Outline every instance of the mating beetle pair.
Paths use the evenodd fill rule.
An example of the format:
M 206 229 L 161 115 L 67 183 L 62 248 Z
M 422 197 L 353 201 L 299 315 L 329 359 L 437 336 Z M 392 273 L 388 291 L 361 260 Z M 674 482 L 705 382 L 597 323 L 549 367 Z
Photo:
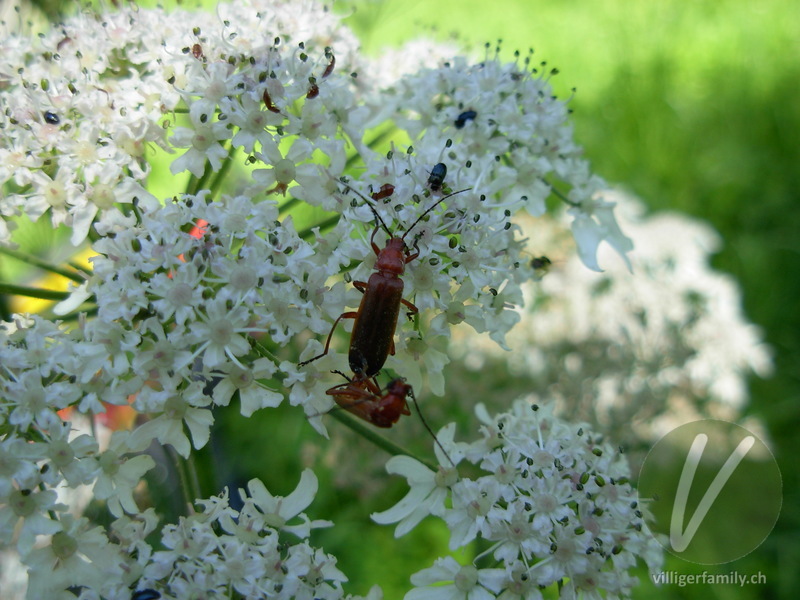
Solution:
M 392 381 L 383 392 L 373 379 L 383 367 L 389 355 L 394 355 L 394 336 L 401 307 L 406 306 L 410 316 L 419 312 L 415 305 L 403 298 L 404 284 L 402 278 L 407 264 L 418 258 L 420 252 L 415 240 L 411 250 L 406 242 L 407 235 L 443 201 L 466 190 L 461 190 L 442 197 L 424 211 L 401 236 L 391 233 L 370 201 L 356 191 L 371 208 L 378 222 L 370 238 L 370 244 L 377 257 L 373 273 L 367 282 L 355 281 L 354 286 L 364 294 L 358 310 L 343 313 L 335 321 L 327 339 L 322 353 L 298 364 L 302 366 L 327 355 L 334 330 L 341 319 L 354 319 L 348 358 L 350 367 L 354 374 L 352 379 L 344 375 L 348 382 L 332 387 L 327 391 L 342 408 L 379 427 L 390 427 L 404 414 L 410 414 L 405 399 L 412 394 L 411 387 L 399 380 Z M 428 186 L 434 191 L 440 191 L 447 168 L 440 162 L 433 168 Z M 374 200 L 386 198 L 393 193 L 394 187 L 386 183 L 372 196 Z M 381 250 L 375 242 L 375 236 L 382 227 L 390 237 Z

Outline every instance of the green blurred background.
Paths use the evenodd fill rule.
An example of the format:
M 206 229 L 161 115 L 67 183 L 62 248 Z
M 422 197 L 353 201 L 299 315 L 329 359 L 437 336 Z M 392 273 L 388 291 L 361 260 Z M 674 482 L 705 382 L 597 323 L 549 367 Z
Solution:
M 680 573 L 764 573 L 767 584 L 738 587 L 733 585 L 653 586 L 642 572 L 643 584 L 634 591 L 637 598 L 793 598 L 800 585 L 800 504 L 798 500 L 800 388 L 797 365 L 800 358 L 800 260 L 800 100 L 800 4 L 787 0 L 648 0 L 641 2 L 618 0 L 503 0 L 491 2 L 472 0 L 393 0 L 381 2 L 335 2 L 334 9 L 345 15 L 370 55 L 422 35 L 455 40 L 476 52 L 502 38 L 505 58 L 533 47 L 537 57 L 562 72 L 551 82 L 561 98 L 578 88 L 572 103 L 577 142 L 583 144 L 596 172 L 643 199 L 652 211 L 674 209 L 710 222 L 724 238 L 725 246 L 714 259 L 714 267 L 733 275 L 742 285 L 746 315 L 762 328 L 775 353 L 776 372 L 770 379 L 751 381 L 751 402 L 745 412 L 765 422 L 784 478 L 784 505 L 777 527 L 763 545 L 744 559 L 716 567 L 700 567 L 670 557 L 666 567 Z M 235 428 L 235 440 L 211 450 L 207 459 L 244 477 L 258 473 L 275 493 L 288 493 L 299 479 L 298 464 L 312 464 L 320 477 L 320 495 L 308 512 L 315 518 L 331 518 L 339 525 L 315 540 L 339 558 L 339 565 L 352 580 L 351 592 L 364 594 L 372 583 L 381 583 L 387 598 L 401 598 L 409 574 L 429 565 L 432 558 L 446 551 L 446 532 L 436 524 L 425 525 L 396 543 L 389 529 L 369 526 L 368 513 L 389 507 L 405 492 L 405 485 L 384 476 L 379 459 L 366 467 L 352 461 L 352 456 L 372 456 L 376 451 L 347 432 L 336 432 L 327 446 L 290 412 L 279 408 L 247 421 L 233 416 L 220 418 L 219 428 Z M 275 449 L 298 446 L 296 459 L 286 462 Z M 49 3 L 53 15 L 67 3 Z M 427 446 L 423 429 L 415 430 Z M 229 456 L 237 456 L 235 471 Z

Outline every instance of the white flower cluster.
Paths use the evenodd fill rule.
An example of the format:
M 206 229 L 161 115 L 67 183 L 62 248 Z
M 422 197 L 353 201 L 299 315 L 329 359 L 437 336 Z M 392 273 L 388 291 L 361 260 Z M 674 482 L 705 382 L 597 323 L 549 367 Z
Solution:
M 292 2 L 243 1 L 220 6 L 217 13 L 129 9 L 98 15 L 82 14 L 35 39 L 12 36 L 0 40 L 1 67 L 0 126 L 4 142 L 0 148 L 0 183 L 9 189 L 0 199 L 0 244 L 8 244 L 13 215 L 25 214 L 34 221 L 48 212 L 53 225 L 68 224 L 75 246 L 85 239 L 94 223 L 114 222 L 130 215 L 131 204 L 158 204 L 145 187 L 150 168 L 146 160 L 153 145 L 173 153 L 167 134 L 173 126 L 173 110 L 185 110 L 183 103 L 200 96 L 191 106 L 192 134 L 176 131 L 177 142 L 189 140 L 194 147 L 179 160 L 183 167 L 202 174 L 205 157 L 218 169 L 225 153 L 216 141 L 232 136 L 218 119 L 211 119 L 215 105 L 231 94 L 250 97 L 228 118 L 243 129 L 240 139 L 244 146 L 253 127 L 263 130 L 271 113 L 256 115 L 260 100 L 244 89 L 233 89 L 240 79 L 231 77 L 241 62 L 255 60 L 268 78 L 277 67 L 271 48 L 283 34 L 285 43 L 296 45 L 295 35 L 315 46 L 336 45 L 337 58 L 344 68 L 352 68 L 357 42 L 332 14 L 317 5 L 302 6 Z M 313 64 L 317 57 L 302 60 L 297 49 L 290 64 L 299 66 L 295 72 L 307 89 L 311 69 L 325 65 Z M 280 97 L 276 88 L 274 101 L 281 105 L 292 97 Z M 248 117 L 257 117 L 257 123 L 243 123 Z
M 483 423 L 480 440 L 470 443 L 453 442 L 454 426 L 449 426 L 438 436 L 449 456 L 436 449 L 440 464 L 436 473 L 410 457 L 393 457 L 387 464 L 387 471 L 407 477 L 411 490 L 396 506 L 371 516 L 378 523 L 397 523 L 396 536 L 405 534 L 429 514 L 442 518 L 450 531 L 450 549 L 460 548 L 478 538 L 492 544 L 471 565 L 461 566 L 452 558 L 439 559 L 435 565 L 411 577 L 417 588 L 406 594 L 406 600 L 471 598 L 542 599 L 542 589 L 557 584 L 562 598 L 597 597 L 602 589 L 608 598 L 627 597 L 637 580 L 627 573 L 640 557 L 651 571 L 660 567 L 663 558 L 660 546 L 644 525 L 649 513 L 629 483 L 630 471 L 624 456 L 584 425 L 565 422 L 552 414 L 552 405 L 540 406 L 519 400 L 513 404 L 511 411 L 491 417 L 480 404 L 476 412 Z M 466 466 L 456 467 L 462 460 L 477 466 L 484 474 L 473 477 L 459 476 Z M 480 569 L 475 565 L 487 561 L 493 557 L 494 564 Z
M 525 284 L 526 306 L 519 325 L 509 334 L 508 343 L 516 352 L 502 354 L 513 373 L 530 377 L 533 389 L 548 390 L 542 397 L 555 401 L 561 414 L 589 421 L 621 444 L 651 440 L 673 424 L 709 417 L 736 420 L 747 397 L 747 377 L 751 372 L 763 377 L 771 372 L 771 356 L 758 328 L 748 322 L 742 311 L 741 293 L 732 278 L 711 268 L 710 257 L 720 246 L 719 236 L 707 225 L 683 215 L 667 213 L 646 215 L 640 201 L 617 192 L 612 197 L 620 208 L 620 221 L 637 246 L 631 254 L 632 274 L 620 260 L 607 259 L 604 273 L 590 272 L 566 250 L 562 224 L 542 219 L 523 227 L 527 235 L 547 251 L 552 260 L 540 282 Z M 476 352 L 477 344 L 460 344 L 454 346 Z M 487 343 L 484 351 L 496 355 L 501 353 Z
M 588 162 L 581 158 L 582 150 L 573 140 L 566 103 L 555 101 L 548 80 L 558 71 L 545 69 L 545 63 L 539 64 L 538 77 L 527 76 L 531 61 L 531 55 L 514 63 L 504 64 L 489 58 L 479 64 L 470 64 L 465 58 L 458 58 L 438 69 L 425 69 L 403 78 L 377 98 L 379 117 L 397 122 L 410 136 L 415 146 L 421 142 L 420 153 L 427 152 L 428 162 L 437 162 L 444 155 L 449 162 L 479 172 L 472 185 L 483 195 L 500 197 L 512 211 L 523 205 L 532 216 L 542 216 L 546 211 L 545 199 L 554 192 L 568 204 L 580 258 L 591 269 L 600 271 L 596 255 L 600 242 L 605 240 L 625 258 L 632 245 L 618 227 L 613 214 L 614 203 L 605 200 L 601 193 L 608 188 L 604 180 L 590 171 Z M 559 192 L 558 181 L 566 189 Z
M 125 8 L 105 15 L 82 14 L 35 40 L 11 35 L 0 42 L 0 137 L 0 246 L 12 246 L 15 222 L 49 216 L 51 225 L 69 227 L 72 243 L 92 246 L 92 271 L 56 309 L 64 323 L 20 316 L 0 329 L 0 543 L 15 543 L 24 563 L 49 581 L 32 579 L 31 598 L 73 587 L 82 598 L 121 597 L 143 577 L 143 586 L 179 598 L 231 588 L 243 596 L 340 597 L 340 576 L 329 559 L 306 545 L 283 547 L 273 534 L 256 535 L 299 512 L 269 519 L 253 482 L 250 496 L 261 515 L 231 512 L 225 495 L 205 502 L 206 510 L 161 531 L 164 553 L 152 552 L 143 539 L 155 529 L 155 516 L 141 509 L 133 491 L 155 462 L 143 452 L 154 442 L 170 446 L 183 458 L 209 443 L 214 411 L 238 401 L 242 416 L 288 400 L 317 416 L 331 406 L 329 369 L 347 370 L 345 354 L 333 347 L 326 358 L 299 369 L 297 362 L 320 352 L 317 339 L 300 348 L 307 331 L 323 336 L 346 306 L 357 306 L 361 295 L 343 279 L 367 280 L 385 234 L 402 238 L 407 248 L 404 297 L 420 308 L 420 318 L 400 324 L 387 365 L 419 389 L 426 373 L 430 390 L 442 394 L 446 344 L 453 324 L 466 322 L 501 345 L 518 318 L 522 284 L 537 275 L 524 253 L 525 241 L 511 218 L 520 207 L 540 216 L 551 191 L 568 204 L 582 260 L 593 269 L 601 239 L 624 255 L 631 247 L 614 222 L 610 204 L 596 194 L 603 186 L 572 143 L 565 105 L 554 97 L 545 76 L 531 76 L 527 62 L 504 65 L 493 57 L 475 66 L 462 59 L 391 82 L 354 76 L 361 68 L 353 38 L 324 7 L 309 3 L 252 0 L 219 6 L 215 14 Z M 132 431 L 115 431 L 108 440 L 74 431 L 66 418 L 91 420 L 112 405 L 131 405 L 143 418 Z M 109 533 L 67 513 L 55 490 L 88 486 L 114 519 Z M 191 174 L 187 185 L 162 203 L 148 189 L 153 150 L 173 154 L 172 175 Z M 367 141 L 381 127 L 399 140 L 413 139 L 413 149 Z M 331 214 L 314 225 L 296 227 L 311 214 Z M 281 573 L 252 572 L 273 564 Z
M 133 598 L 181 599 L 199 597 L 229 597 L 233 592 L 243 598 L 333 599 L 346 598 L 340 584 L 347 579 L 336 567 L 336 558 L 309 544 L 310 529 L 332 525 L 326 521 L 312 521 L 302 512 L 312 501 L 317 489 L 317 479 L 310 470 L 305 470 L 297 488 L 286 497 L 274 497 L 259 480 L 250 480 L 246 490 L 238 490 L 243 505 L 238 511 L 230 506 L 227 489 L 221 495 L 197 502 L 203 510 L 160 529 L 159 551 L 154 549 L 148 540 L 158 529 L 158 519 L 152 509 L 114 521 L 109 535 L 86 519 L 65 515 L 62 519 L 63 527 L 54 533 L 51 545 L 34 549 L 28 554 L 26 562 L 31 570 L 28 591 L 29 598 L 62 597 L 62 590 L 72 587 L 76 599 L 129 600 Z M 25 508 L 22 500 L 2 510 L 17 520 Z M 29 497 L 25 502 L 37 501 Z

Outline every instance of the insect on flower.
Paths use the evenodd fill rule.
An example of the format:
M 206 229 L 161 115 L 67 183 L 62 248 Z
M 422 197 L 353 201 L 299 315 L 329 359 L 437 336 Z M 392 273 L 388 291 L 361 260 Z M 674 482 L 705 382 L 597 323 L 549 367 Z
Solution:
M 388 428 L 395 424 L 402 415 L 411 415 L 407 404 L 406 397 L 413 394 L 411 386 L 405 383 L 403 379 L 392 380 L 383 391 L 371 378 L 355 380 L 338 371 L 334 372 L 341 375 L 348 381 L 327 390 L 327 394 L 332 396 L 338 405 L 356 416 L 378 427 Z
M 390 428 L 399 420 L 401 415 L 411 415 L 406 398 L 410 397 L 414 403 L 422 424 L 451 463 L 454 463 L 424 418 L 414 395 L 412 387 L 401 378 L 397 378 L 389 382 L 383 391 L 373 378 L 361 379 L 352 379 L 339 371 L 332 371 L 346 378 L 346 382 L 328 389 L 326 393 L 333 397 L 338 406 L 363 420 L 382 428 Z
M 545 271 L 552 265 L 552 261 L 546 256 L 542 256 L 531 259 L 531 267 L 535 270 L 539 271 L 540 270 Z
M 473 110 L 468 110 L 461 113 L 454 122 L 454 126 L 458 129 L 462 129 L 466 125 L 467 121 L 476 119 L 477 112 Z
M 325 49 L 325 56 L 329 59 L 329 63 L 326 67 L 322 75 L 322 78 L 326 78 L 333 72 L 336 62 L 335 57 L 330 47 Z
M 431 171 L 427 182 L 431 191 L 436 192 L 441 191 L 447 172 L 447 166 L 443 163 L 437 163 Z
M 130 600 L 157 600 L 161 598 L 161 595 L 158 591 L 150 589 L 146 589 L 133 592 Z
M 307 99 L 312 99 L 318 96 L 320 91 L 318 86 L 314 77 L 309 77 L 309 87 L 306 96 Z
M 270 95 L 267 89 L 264 89 L 262 98 L 267 109 L 274 113 L 280 113 L 280 109 L 274 104 Z
M 400 237 L 390 231 L 371 202 L 360 193 L 347 186 L 351 190 L 357 193 L 370 207 L 378 222 L 370 238 L 371 247 L 376 255 L 375 271 L 366 282 L 354 281 L 354 286 L 364 294 L 358 310 L 343 313 L 335 320 L 327 339 L 322 353 L 298 364 L 302 367 L 328 354 L 333 331 L 340 321 L 346 318 L 355 320 L 351 336 L 349 355 L 349 364 L 358 382 L 374 376 L 380 371 L 389 355 L 394 355 L 394 336 L 401 305 L 407 306 L 409 318 L 418 312 L 417 307 L 403 298 L 404 283 L 402 279 L 406 265 L 417 258 L 420 252 L 415 239 L 412 254 L 406 242 L 406 236 L 429 214 L 446 199 L 469 190 L 469 188 L 444 196 L 423 212 Z M 382 227 L 389 236 L 384 248 L 380 249 L 374 241 L 376 234 Z
M 547 256 L 538 256 L 530 260 L 530 266 L 533 270 L 533 281 L 541 281 L 549 271 L 553 263 Z
M 388 198 L 394 193 L 395 187 L 394 185 L 386 183 L 381 186 L 378 192 L 374 192 L 370 194 L 371 198 L 376 201 Z

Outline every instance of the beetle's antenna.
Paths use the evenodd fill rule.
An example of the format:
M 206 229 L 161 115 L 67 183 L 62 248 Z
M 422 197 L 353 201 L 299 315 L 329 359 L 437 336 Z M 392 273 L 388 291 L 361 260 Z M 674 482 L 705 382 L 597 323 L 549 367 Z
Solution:
M 443 197 L 438 200 L 430 207 L 423 212 L 417 219 L 405 232 L 402 237 L 403 240 L 405 237 L 422 219 L 430 213 L 441 203 L 445 200 L 451 197 L 464 192 L 470 191 L 473 188 L 467 188 L 451 193 Z
M 363 194 L 345 182 L 340 180 L 340 182 L 349 190 L 357 194 L 361 198 L 362 198 L 369 207 L 375 216 L 378 222 L 390 238 L 394 236 L 377 211 L 375 207 L 370 200 L 366 198 Z
M 453 467 L 457 467 L 455 463 L 444 448 L 431 428 L 428 424 L 423 415 L 413 391 L 413 389 L 410 389 L 409 392 L 421 421 L 426 429 L 433 438 L 436 444 L 446 457 Z

